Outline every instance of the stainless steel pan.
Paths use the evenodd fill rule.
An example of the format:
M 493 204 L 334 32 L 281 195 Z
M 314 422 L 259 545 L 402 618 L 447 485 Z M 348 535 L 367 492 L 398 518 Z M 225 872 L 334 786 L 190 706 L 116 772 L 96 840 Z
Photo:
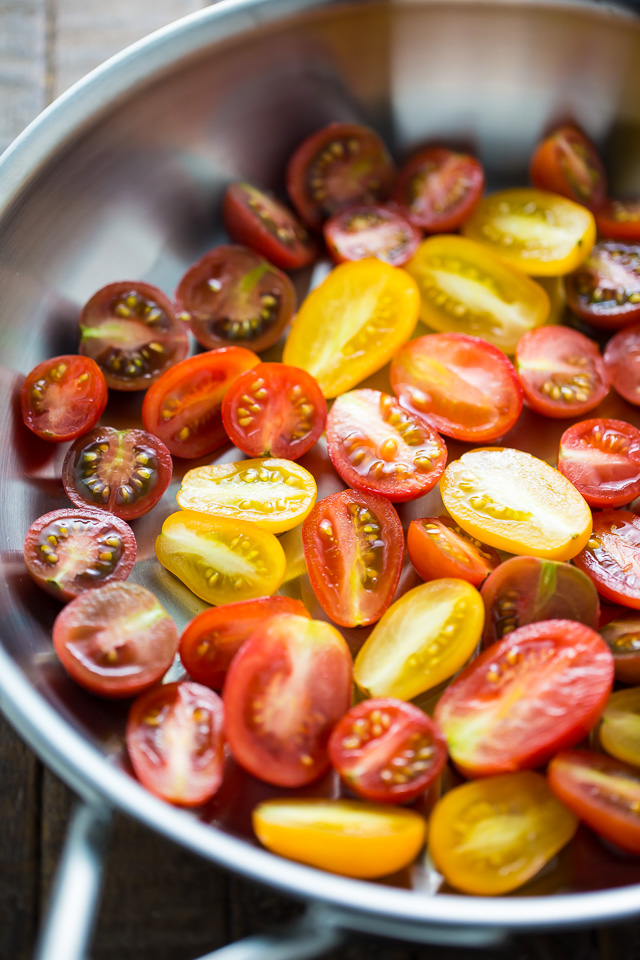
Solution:
M 304 922 L 272 938 L 260 938 L 217 951 L 218 960 L 302 958 L 320 953 L 351 928 L 429 942 L 488 944 L 508 932 L 614 921 L 640 914 L 640 866 L 611 862 L 603 873 L 587 839 L 583 841 L 581 869 L 565 861 L 518 897 L 484 899 L 429 892 L 426 872 L 407 873 L 392 886 L 334 877 L 270 855 L 251 841 L 244 818 L 255 784 L 240 799 L 221 796 L 199 817 L 168 806 L 139 787 L 122 762 L 123 709 L 87 696 L 66 679 L 51 652 L 50 629 L 58 606 L 32 586 L 20 558 L 25 531 L 35 517 L 66 502 L 59 481 L 62 451 L 26 437 L 15 405 L 22 375 L 44 356 L 75 351 L 78 307 L 97 287 L 116 278 L 144 278 L 171 292 L 185 267 L 218 239 L 216 224 L 223 185 L 240 175 L 278 188 L 289 151 L 309 132 L 333 119 L 360 119 L 377 126 L 399 156 L 430 139 L 469 145 L 480 154 L 493 185 L 523 183 L 532 146 L 549 123 L 572 116 L 606 149 L 616 190 L 640 193 L 640 22 L 628 8 L 589 2 L 521 2 L 517 0 L 417 0 L 351 3 L 322 0 L 225 0 L 130 47 L 64 95 L 19 138 L 0 163 L 0 565 L 0 707 L 31 746 L 82 798 L 63 858 L 49 923 L 39 949 L 40 960 L 79 960 L 84 956 L 100 881 L 100 854 L 111 809 L 118 808 L 212 861 L 308 901 Z M 133 578 L 158 590 L 181 626 L 201 607 L 154 563 L 153 542 L 162 514 L 173 510 L 175 486 L 159 508 L 135 524 L 140 556 Z M 139 416 L 139 399 L 112 397 L 106 418 L 115 425 Z M 548 454 L 558 440 L 555 426 L 539 437 L 526 417 L 520 430 L 529 447 Z

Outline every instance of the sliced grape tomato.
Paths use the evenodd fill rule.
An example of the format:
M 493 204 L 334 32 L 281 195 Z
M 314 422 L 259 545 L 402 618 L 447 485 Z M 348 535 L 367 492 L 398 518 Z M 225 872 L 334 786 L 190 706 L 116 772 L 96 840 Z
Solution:
M 263 256 L 281 270 L 296 270 L 308 265 L 314 260 L 317 252 L 315 243 L 295 214 L 271 193 L 247 182 L 240 182 L 228 185 L 223 202 L 223 219 L 228 233 L 236 243 L 245 245 Z
M 615 330 L 640 319 L 640 246 L 611 241 L 600 241 L 595 245 L 582 266 L 564 280 L 568 304 L 572 311 L 593 326 L 609 330 Z
M 412 564 L 424 581 L 446 577 L 460 578 L 478 587 L 501 562 L 498 554 L 493 548 L 484 546 L 480 541 L 470 536 L 448 517 L 442 516 L 438 518 L 428 517 L 411 521 L 407 535 L 407 545 Z
M 604 352 L 604 362 L 610 381 L 616 392 L 633 405 L 640 405 L 640 323 L 626 328 L 616 333 L 609 341 Z
M 530 178 L 535 187 L 562 195 L 597 212 L 605 200 L 607 193 L 607 178 L 603 163 L 594 145 L 579 128 L 571 124 L 566 124 L 556 129 L 538 145 L 532 157 L 530 169 Z
M 584 548 L 574 559 L 575 564 L 591 578 L 601 596 L 606 600 L 640 610 L 640 517 L 629 511 L 608 509 L 594 512 L 592 533 Z
M 88 357 L 69 355 L 62 355 L 41 362 L 29 372 L 22 387 L 20 396 L 22 417 L 25 424 L 34 434 L 49 442 L 62 442 L 74 439 L 94 427 L 104 411 L 109 396 L 104 375 L 96 363 Z
M 568 428 L 561 437 L 558 460 L 558 468 L 573 484 L 592 507 L 618 507 L 628 503 L 640 494 L 640 431 L 629 423 L 620 420 L 599 418 L 579 422 Z
M 428 233 L 446 233 L 455 231 L 472 212 L 482 196 L 485 184 L 484 169 L 476 157 L 443 147 L 429 147 L 413 156 L 401 169 L 393 196 L 413 224 Z
M 612 693 L 602 715 L 598 735 L 599 742 L 603 749 L 611 756 L 636 767 L 640 767 L 640 687 L 635 686 Z
M 624 613 L 624 608 L 620 608 L 621 612 L 615 615 L 606 623 L 599 628 L 600 634 L 610 648 L 614 658 L 614 664 L 616 679 L 626 684 L 640 684 L 640 615 L 636 611 Z
M 596 221 L 599 234 L 606 238 L 631 243 L 640 242 L 640 201 L 636 199 L 612 199 L 605 200 L 603 205 L 595 212 Z
M 325 224 L 323 231 L 326 245 L 335 262 L 353 261 L 374 257 L 393 266 L 402 266 L 414 255 L 422 237 L 420 232 L 396 207 L 377 204 L 359 204 L 334 214 Z

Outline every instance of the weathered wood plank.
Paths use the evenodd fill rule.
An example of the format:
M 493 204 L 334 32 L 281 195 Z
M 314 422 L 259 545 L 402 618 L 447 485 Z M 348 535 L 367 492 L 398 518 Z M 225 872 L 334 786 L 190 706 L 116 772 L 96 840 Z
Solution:
M 4 149 L 17 135 L 46 105 L 46 62 L 45 51 L 47 28 L 46 0 L 0 0 L 0 152 Z

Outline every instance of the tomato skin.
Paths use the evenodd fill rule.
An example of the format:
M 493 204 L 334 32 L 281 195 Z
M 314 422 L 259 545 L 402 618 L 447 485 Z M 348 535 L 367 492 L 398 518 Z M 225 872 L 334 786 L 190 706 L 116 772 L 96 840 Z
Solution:
M 126 728 L 126 741 L 128 753 L 137 778 L 151 792 L 169 802 L 188 807 L 200 805 L 215 794 L 222 782 L 224 762 L 224 711 L 222 701 L 216 693 L 198 684 L 187 681 L 162 685 L 145 692 L 131 706 Z
M 414 225 L 427 233 L 447 233 L 455 231 L 474 210 L 484 191 L 485 179 L 483 167 L 477 158 L 442 147 L 429 147 L 413 156 L 400 171 L 394 193 L 394 199 Z
M 442 577 L 463 579 L 477 588 L 501 562 L 498 553 L 490 547 L 486 547 L 468 535 L 449 518 L 444 516 L 439 518 L 429 517 L 411 521 L 407 535 L 407 545 L 412 564 L 422 579 L 428 581 Z
M 282 270 L 295 270 L 307 266 L 315 259 L 317 251 L 316 245 L 294 213 L 278 200 L 271 193 L 246 182 L 230 184 L 223 199 L 223 219 L 228 233 L 237 244 L 242 244 L 256 251 Z
M 616 240 L 629 243 L 640 243 L 640 202 L 636 200 L 622 200 L 609 198 L 595 212 L 596 221 L 599 234 L 608 239 Z
M 612 385 L 617 393 L 633 405 L 640 405 L 640 324 L 626 327 L 615 334 L 609 341 L 604 352 L 604 362 Z
M 584 548 L 574 559 L 575 565 L 591 578 L 599 593 L 605 600 L 640 610 L 640 517 L 630 511 L 608 509 L 594 513 L 592 535 Z
M 556 129 L 538 145 L 532 157 L 530 169 L 530 177 L 534 187 L 560 194 L 595 211 L 601 207 L 607 195 L 607 178 L 603 163 L 595 147 L 582 131 L 573 125 L 569 124 Z
M 360 204 L 335 213 L 324 225 L 323 232 L 326 245 L 335 263 L 355 261 L 370 257 L 374 257 L 393 266 L 403 266 L 414 254 L 422 238 L 420 231 L 394 206 L 377 204 Z
M 606 330 L 617 330 L 640 319 L 640 246 L 611 241 L 599 241 L 593 248 L 581 267 L 564 279 L 568 305 L 575 314 L 593 326 Z
M 640 713 L 640 687 L 632 687 L 612 693 L 603 713 L 598 731 L 598 742 L 607 753 L 616 759 L 630 764 L 637 768 L 640 764 L 640 742 L 638 738 L 638 717 Z
M 280 614 L 270 618 L 255 630 L 235 656 L 227 673 L 223 694 L 228 742 L 238 763 L 261 780 L 281 787 L 294 787 L 313 782 L 330 767 L 327 746 L 331 730 L 350 706 L 352 686 L 352 662 L 348 646 L 336 629 L 327 623 L 289 614 Z
M 104 375 L 96 363 L 89 358 L 72 355 L 63 355 L 46 360 L 40 363 L 29 372 L 22 387 L 20 397 L 22 417 L 25 424 L 35 435 L 46 441 L 57 443 L 72 440 L 93 428 L 104 412 L 108 397 L 107 385 Z
M 597 418 L 580 422 L 567 429 L 561 437 L 558 460 L 558 468 L 574 485 L 591 507 L 618 507 L 628 503 L 640 494 L 640 431 L 627 422 L 613 419 Z
M 615 616 L 599 628 L 600 634 L 610 648 L 613 655 L 616 680 L 626 684 L 640 684 L 640 617 L 637 613 L 634 612 Z

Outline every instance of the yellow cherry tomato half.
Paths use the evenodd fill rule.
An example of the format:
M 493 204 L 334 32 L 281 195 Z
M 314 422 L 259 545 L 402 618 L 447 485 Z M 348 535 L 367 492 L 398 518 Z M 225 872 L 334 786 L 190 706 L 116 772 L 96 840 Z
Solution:
M 276 537 L 251 523 L 184 510 L 172 514 L 165 520 L 155 545 L 156 555 L 162 565 L 181 580 L 197 596 L 211 604 L 218 605 L 270 595 L 279 588 L 284 579 L 286 564 L 284 552 Z
M 354 668 L 354 678 L 359 688 L 371 697 L 394 697 L 409 700 L 434 687 L 454 674 L 464 665 L 476 648 L 484 626 L 484 605 L 479 592 L 468 582 L 456 577 L 429 581 L 409 591 L 393 604 L 378 622 L 356 657 Z
M 588 542 L 592 527 L 592 513 L 585 500 L 565 477 L 545 462 L 525 452 L 511 448 L 486 447 L 468 451 L 446 468 L 441 479 L 441 494 L 446 509 L 462 528 L 485 544 L 514 554 L 566 561 L 577 555 Z
M 262 529 L 276 534 L 292 529 L 304 520 L 315 504 L 317 493 L 316 481 L 308 471 L 293 461 L 272 458 L 264 459 L 259 458 L 226 464 L 203 466 L 189 470 L 185 475 L 176 499 L 182 509 L 254 523 Z
M 421 296 L 420 317 L 425 324 L 439 332 L 458 332 L 482 337 L 509 354 L 513 354 L 521 335 L 547 322 L 551 304 L 546 292 L 523 272 L 510 265 L 480 243 L 454 235 L 442 235 L 425 239 L 405 268 L 417 281 Z
M 530 771 L 501 775 L 467 783 L 455 788 L 438 801 L 432 813 L 429 828 L 429 853 L 436 866 L 450 885 L 465 893 L 479 895 L 498 895 L 510 892 L 529 880 L 571 840 L 577 830 L 578 820 L 554 795 L 542 775 Z
M 316 378 L 325 397 L 331 398 L 349 390 L 385 365 L 401 345 L 409 339 L 417 323 L 420 305 L 420 294 L 415 280 L 402 269 L 392 267 L 376 259 L 365 259 L 360 261 L 345 263 L 334 268 L 324 282 L 307 296 L 294 319 L 283 353 L 283 362 L 304 369 Z
M 620 690 L 610 695 L 608 702 L 601 719 L 601 725 L 599 731 L 600 742 L 605 751 L 615 758 L 636 766 L 640 766 L 640 686 L 627 689 Z
M 583 206 L 557 194 L 530 188 L 517 188 L 497 192 L 483 199 L 462 229 L 466 236 L 483 244 L 498 256 L 526 273 L 541 276 L 561 276 L 576 270 L 589 254 L 597 236 L 594 215 Z
M 288 799 L 267 801 L 258 805 L 253 812 L 253 828 L 260 842 L 271 851 L 285 857 L 339 874 L 360 878 L 374 878 L 394 873 L 412 862 L 425 842 L 426 821 L 414 811 L 395 806 L 347 800 Z

